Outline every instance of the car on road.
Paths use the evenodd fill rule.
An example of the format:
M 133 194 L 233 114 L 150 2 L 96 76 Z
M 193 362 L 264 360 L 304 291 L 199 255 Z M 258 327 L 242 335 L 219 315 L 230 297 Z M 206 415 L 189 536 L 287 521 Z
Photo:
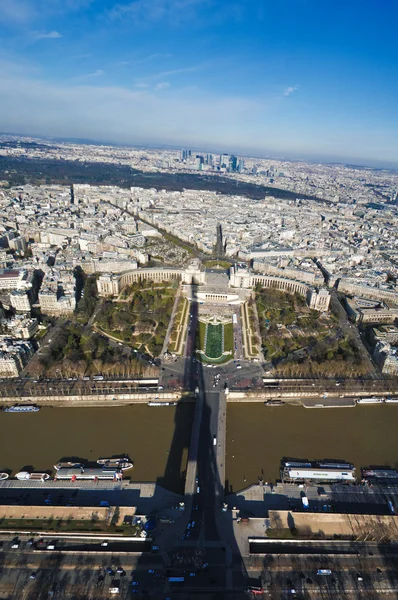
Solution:
M 119 566 L 117 569 L 117 573 L 119 574 L 124 573 L 124 569 L 123 568 Z
M 33 579 L 32 580 L 36 578 L 36 572 L 32 572 L 29 578 L 29 579 Z
M 108 542 L 107 541 L 103 541 L 101 544 L 101 547 L 106 547 L 108 546 Z
M 107 567 L 105 571 L 106 573 L 107 574 L 112 576 L 113 574 L 114 576 L 114 572 L 112 568 L 111 567 Z

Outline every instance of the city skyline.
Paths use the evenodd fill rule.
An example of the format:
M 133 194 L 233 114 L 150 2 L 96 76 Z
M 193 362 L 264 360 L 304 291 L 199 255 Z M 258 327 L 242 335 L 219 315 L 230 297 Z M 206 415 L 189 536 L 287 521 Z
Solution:
M 0 33 L 3 41 L 0 58 L 3 75 L 0 85 L 0 130 L 30 135 L 101 140 L 129 145 L 174 146 L 202 148 L 246 154 L 391 167 L 398 167 L 398 149 L 395 141 L 398 127 L 394 98 L 398 90 L 397 59 L 393 24 L 397 9 L 392 4 L 382 14 L 369 11 L 370 3 L 353 3 L 348 7 L 321 8 L 313 2 L 290 2 L 277 9 L 269 3 L 256 2 L 224 4 L 215 0 L 200 3 L 195 0 L 160 0 L 112 3 L 97 1 L 44 2 L 38 12 L 34 2 L 3 2 L 0 8 Z

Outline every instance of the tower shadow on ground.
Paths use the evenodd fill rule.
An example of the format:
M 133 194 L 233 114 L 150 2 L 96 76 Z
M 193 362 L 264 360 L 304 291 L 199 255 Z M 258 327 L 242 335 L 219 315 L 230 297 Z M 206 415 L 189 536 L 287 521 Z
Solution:
M 248 590 L 250 585 L 260 586 L 258 579 L 251 581 L 249 577 L 234 534 L 232 512 L 223 512 L 224 488 L 225 482 L 220 480 L 214 438 L 217 428 L 220 399 L 220 391 L 213 391 L 210 382 L 215 372 L 206 369 L 200 361 L 194 360 L 199 304 L 194 301 L 190 303 L 190 330 L 186 343 L 186 356 L 182 387 L 196 396 L 196 402 L 201 404 L 201 416 L 196 445 L 194 440 L 189 441 L 191 432 L 186 430 L 186 405 L 183 400 L 176 406 L 174 431 L 164 475 L 157 479 L 157 485 L 168 488 L 173 481 L 174 491 L 184 490 L 186 470 L 186 457 L 197 462 L 197 477 L 193 493 L 186 493 L 184 497 L 185 509 L 178 521 L 169 527 L 176 527 L 167 548 L 161 548 L 165 566 L 165 575 L 163 591 L 168 590 L 166 596 L 172 598 L 183 598 L 236 599 L 253 597 Z M 182 539 L 187 531 L 187 525 L 194 520 L 195 524 L 188 538 Z M 184 577 L 184 583 L 168 583 L 169 577 Z M 147 590 L 151 597 L 162 597 L 159 590 Z M 196 289 L 193 285 L 191 293 L 194 300 Z M 142 565 L 147 560 L 142 556 Z M 195 433 L 195 423 L 191 431 Z

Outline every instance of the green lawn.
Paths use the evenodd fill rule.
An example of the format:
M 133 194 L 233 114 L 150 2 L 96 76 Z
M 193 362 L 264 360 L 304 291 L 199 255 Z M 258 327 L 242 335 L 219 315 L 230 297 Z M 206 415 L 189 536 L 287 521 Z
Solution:
M 224 327 L 224 352 L 231 351 L 233 355 L 234 353 L 234 341 L 233 328 L 233 324 L 231 323 L 227 323 Z
M 205 352 L 208 357 L 214 359 L 220 358 L 223 352 L 222 334 L 223 326 L 221 323 L 217 325 L 208 324 L 207 329 L 207 336 Z
M 220 364 L 227 362 L 233 358 L 233 349 L 234 344 L 233 339 L 233 326 L 231 322 L 224 326 L 221 324 L 216 325 L 208 324 L 209 330 L 208 332 L 206 348 L 204 348 L 204 344 L 206 328 L 206 324 L 200 321 L 199 321 L 198 325 L 196 343 L 196 348 L 199 350 L 204 350 L 206 354 L 197 354 L 198 359 L 205 363 Z M 224 350 L 222 347 L 222 327 L 224 327 Z M 222 355 L 223 351 L 232 351 L 232 354 Z

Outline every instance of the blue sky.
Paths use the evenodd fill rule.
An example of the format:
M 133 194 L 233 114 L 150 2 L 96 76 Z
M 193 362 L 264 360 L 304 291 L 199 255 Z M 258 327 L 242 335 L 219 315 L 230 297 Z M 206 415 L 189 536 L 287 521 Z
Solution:
M 398 165 L 398 48 L 397 39 L 398 3 L 394 0 L 384 0 L 379 4 L 365 0 L 323 2 L 316 0 L 129 0 L 0 0 L 0 130 L 49 136 L 78 137 L 132 144 L 166 144 L 297 158 L 302 157 L 330 160 L 378 161 Z

